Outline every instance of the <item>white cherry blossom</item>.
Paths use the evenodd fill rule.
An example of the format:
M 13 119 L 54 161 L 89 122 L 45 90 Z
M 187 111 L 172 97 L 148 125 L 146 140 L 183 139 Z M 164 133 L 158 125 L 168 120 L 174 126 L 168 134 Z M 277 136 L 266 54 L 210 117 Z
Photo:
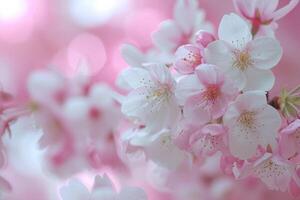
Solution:
M 214 64 L 222 68 L 225 73 L 236 83 L 240 90 L 258 90 L 269 91 L 273 86 L 276 79 L 270 69 L 274 67 L 280 61 L 282 54 L 282 48 L 277 40 L 269 37 L 259 37 L 252 40 L 252 35 L 249 26 L 242 18 L 237 15 L 232 13 L 232 14 L 224 16 L 219 26 L 218 35 L 220 39 L 209 44 L 204 53 L 204 57 L 205 61 L 211 64 Z
M 177 103 L 174 93 L 176 83 L 167 67 L 160 64 L 150 64 L 145 68 L 130 68 L 122 72 L 123 79 L 130 84 L 129 86 L 133 89 L 123 101 L 121 111 L 127 116 L 135 120 L 140 124 L 145 125 L 148 130 L 155 132 L 162 130 L 164 128 L 172 128 L 176 123 L 178 121 L 181 114 L 181 110 Z
M 238 158 L 245 160 L 250 158 L 255 155 L 256 149 L 260 144 L 263 148 L 270 144 L 273 148 L 276 143 L 275 139 L 278 133 L 278 130 L 281 125 L 281 118 L 277 110 L 271 106 L 267 104 L 266 98 L 264 92 L 256 91 L 247 92 L 238 96 L 234 103 L 229 106 L 223 118 L 224 125 L 228 127 L 229 141 L 229 148 L 231 153 Z

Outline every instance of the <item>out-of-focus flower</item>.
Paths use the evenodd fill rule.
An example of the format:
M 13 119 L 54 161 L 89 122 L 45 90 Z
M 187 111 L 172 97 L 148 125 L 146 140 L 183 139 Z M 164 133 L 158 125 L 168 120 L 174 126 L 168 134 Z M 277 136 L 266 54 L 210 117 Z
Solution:
M 292 0 L 285 6 L 277 10 L 278 5 L 280 0 L 233 0 L 235 7 L 236 11 L 242 16 L 248 20 L 249 20 L 252 26 L 252 35 L 265 35 L 274 36 L 274 31 L 278 26 L 277 21 L 282 18 L 294 9 L 299 2 L 299 0 Z
M 148 130 L 152 132 L 156 132 L 161 130 L 164 128 L 172 128 L 180 118 L 181 110 L 179 107 L 175 98 L 175 87 L 176 83 L 167 67 L 160 64 L 151 64 L 144 68 L 130 68 L 124 71 L 121 75 L 133 90 L 128 95 L 122 102 L 122 112 L 131 119 L 136 120 L 140 124 L 145 125 Z
M 184 116 L 186 120 L 190 123 L 195 124 L 204 124 L 214 119 L 221 117 L 224 113 L 227 107 L 228 103 L 236 97 L 238 91 L 234 86 L 231 81 L 227 79 L 219 68 L 215 66 L 206 64 L 202 64 L 196 69 L 195 74 L 190 75 L 186 76 L 179 80 L 178 85 L 176 91 L 176 96 L 180 104 L 184 105 Z
M 173 53 L 179 46 L 186 44 L 192 43 L 195 38 L 195 33 L 201 29 L 203 30 L 212 31 L 212 25 L 204 19 L 205 15 L 204 11 L 198 9 L 197 0 L 177 0 L 173 13 L 173 18 L 175 19 L 163 21 L 160 25 L 158 30 L 152 34 L 152 38 L 154 43 L 157 47 L 163 51 L 169 52 Z
M 50 70 L 36 71 L 29 78 L 28 85 L 31 97 L 33 111 L 37 122 L 44 132 L 40 140 L 40 144 L 42 148 L 47 147 L 47 161 L 50 169 L 59 175 L 64 176 L 68 176 L 81 170 L 87 167 L 98 168 L 109 163 L 113 163 L 119 165 L 119 159 L 117 155 L 114 139 L 114 133 L 118 125 L 120 114 L 117 109 L 117 106 L 113 98 L 113 91 L 106 86 L 101 84 L 94 84 L 88 78 L 78 75 L 73 79 L 69 80 L 63 77 L 59 74 Z
M 142 189 L 134 187 L 126 187 L 122 188 L 120 192 L 117 192 L 113 184 L 109 178 L 105 173 L 103 176 L 96 176 L 95 178 L 93 187 L 91 191 L 88 190 L 86 186 L 81 183 L 80 181 L 75 179 L 70 181 L 68 185 L 61 188 L 60 193 L 63 200 L 130 200 L 147 200 L 147 195 Z
M 148 159 L 154 162 L 158 165 L 165 168 L 170 169 L 175 169 L 181 164 L 184 159 L 184 152 L 179 149 L 174 142 L 173 136 L 170 130 L 165 129 L 155 134 L 148 133 L 144 130 L 131 131 L 126 133 L 123 138 L 123 141 L 128 143 L 128 148 L 137 150 L 142 149 Z
M 282 50 L 278 41 L 269 37 L 263 37 L 252 40 L 252 36 L 248 24 L 240 17 L 232 13 L 232 14 L 224 16 L 221 21 L 218 32 L 219 38 L 217 41 L 210 43 L 206 49 L 205 48 L 204 58 L 207 63 L 214 64 L 220 67 L 236 84 L 240 90 L 259 90 L 268 91 L 273 87 L 275 79 L 273 74 L 270 69 L 274 67 L 279 61 L 282 55 Z
M 238 96 L 235 102 L 228 107 L 228 109 L 224 115 L 223 120 L 225 126 L 228 127 L 229 141 L 229 147 L 231 154 L 241 159 L 245 160 L 250 158 L 254 156 L 256 152 L 258 146 L 266 147 L 270 144 L 272 148 L 277 143 L 275 139 L 278 133 L 278 131 L 281 125 L 281 118 L 277 110 L 271 106 L 267 104 L 265 93 L 257 91 L 247 92 Z

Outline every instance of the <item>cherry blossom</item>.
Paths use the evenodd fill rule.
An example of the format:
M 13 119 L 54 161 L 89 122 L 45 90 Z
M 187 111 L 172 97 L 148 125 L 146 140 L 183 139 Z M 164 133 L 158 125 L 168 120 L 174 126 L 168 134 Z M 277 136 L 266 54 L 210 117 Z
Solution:
M 184 74 L 188 74 L 193 73 L 198 66 L 202 63 L 202 56 L 200 48 L 194 45 L 183 45 L 176 50 L 175 55 L 175 62 L 174 64 L 175 68 L 179 73 Z
M 299 151 L 300 139 L 299 141 L 300 135 L 300 119 L 297 119 L 279 132 L 281 137 L 279 143 L 282 156 L 286 158 L 287 159 L 292 160 L 294 159 L 298 160 L 297 158 L 299 155 Z
M 268 188 L 272 190 L 278 190 L 283 192 L 288 191 L 292 181 L 294 181 L 299 187 L 300 183 L 300 180 L 296 172 L 296 167 L 280 157 L 280 156 L 269 153 L 266 153 L 259 159 L 252 163 L 246 163 L 243 169 L 236 174 L 238 178 L 243 178 L 250 174 L 258 178 L 267 185 Z
M 193 154 L 201 157 L 202 155 L 205 156 L 210 156 L 214 154 L 218 151 L 226 151 L 226 138 L 225 136 L 226 132 L 225 128 L 221 125 L 217 124 L 210 124 L 205 126 L 197 132 L 193 134 L 190 138 L 190 140 L 191 146 Z
M 277 9 L 279 2 L 278 0 L 233 0 L 235 8 L 239 14 L 245 18 L 245 19 L 249 20 L 252 26 L 252 31 L 251 31 L 253 35 L 259 34 L 260 35 L 267 35 L 274 36 L 274 31 L 278 26 L 277 21 L 282 18 L 294 9 L 299 2 L 299 0 L 292 0 L 285 6 L 279 9 Z
M 131 131 L 126 133 L 123 138 L 123 142 L 128 142 L 128 148 L 135 149 L 135 151 L 142 149 L 148 159 L 154 162 L 158 165 L 165 168 L 172 170 L 177 168 L 181 164 L 185 157 L 184 152 L 179 149 L 176 145 L 174 141 L 174 137 L 169 130 L 166 129 L 161 131 L 156 134 L 150 134 L 142 130 Z
M 61 188 L 60 192 L 63 200 L 126 200 L 130 199 L 135 200 L 147 200 L 147 197 L 145 193 L 142 189 L 133 187 L 126 187 L 122 188 L 120 192 L 117 192 L 112 182 L 106 174 L 102 176 L 96 176 L 95 178 L 93 187 L 91 191 L 88 190 L 86 186 L 82 184 L 79 180 L 74 179 L 70 181 L 68 185 Z
M 268 91 L 273 87 L 275 79 L 273 73 L 269 70 L 272 68 L 280 61 L 282 54 L 282 50 L 278 41 L 269 37 L 261 37 L 253 39 L 248 24 L 241 18 L 235 14 L 231 13 L 230 15 L 225 15 L 222 19 L 220 23 L 218 32 L 219 38 L 217 41 L 210 43 L 206 49 L 205 48 L 204 58 L 207 63 L 214 64 L 220 67 L 236 84 L 240 90 L 259 90 Z
M 195 39 L 194 35 L 199 29 L 210 31 L 212 30 L 212 26 L 209 22 L 205 21 L 205 14 L 203 10 L 198 9 L 197 2 L 196 0 L 177 0 L 176 4 L 173 11 L 173 18 L 175 19 L 163 21 L 160 25 L 157 31 L 153 32 L 152 39 L 155 45 L 156 46 L 163 51 L 169 52 L 173 52 L 180 46 L 185 44 L 192 43 Z
M 206 48 L 210 43 L 216 40 L 215 36 L 211 33 L 207 31 L 203 30 L 199 30 L 196 34 L 196 44 L 202 49 Z
M 184 116 L 187 121 L 191 123 L 200 124 L 204 124 L 214 119 L 221 117 L 224 113 L 226 109 L 229 102 L 234 99 L 237 94 L 237 90 L 229 79 L 227 79 L 219 68 L 215 66 L 206 64 L 201 64 L 203 65 L 198 66 L 194 74 L 183 77 L 179 80 L 178 85 L 176 91 L 176 95 L 180 104 L 184 106 Z
M 129 83 L 131 88 L 133 89 L 123 101 L 121 111 L 127 116 L 133 120 L 136 120 L 139 124 L 146 125 L 146 128 L 153 132 L 159 131 L 165 128 L 172 128 L 180 118 L 181 112 L 176 100 L 174 92 L 175 92 L 176 83 L 167 67 L 160 64 L 150 64 L 145 68 L 130 68 L 124 71 L 121 75 Z
M 256 152 L 258 146 L 266 147 L 270 144 L 273 148 L 276 144 L 276 140 L 275 139 L 278 133 L 279 129 L 281 125 L 281 118 L 277 110 L 267 104 L 265 93 L 260 91 L 253 91 L 251 92 L 247 92 L 238 96 L 234 103 L 229 106 L 228 109 L 224 115 L 223 120 L 224 125 L 228 128 L 229 140 L 229 148 L 231 153 L 238 158 L 245 160 L 250 158 L 254 156 Z

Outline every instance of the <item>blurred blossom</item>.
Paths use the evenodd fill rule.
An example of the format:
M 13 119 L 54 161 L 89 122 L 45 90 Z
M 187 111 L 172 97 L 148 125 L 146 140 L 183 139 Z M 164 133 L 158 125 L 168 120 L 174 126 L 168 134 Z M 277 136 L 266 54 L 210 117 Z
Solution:
M 100 38 L 94 35 L 87 33 L 82 33 L 74 38 L 71 42 L 68 47 L 68 61 L 70 68 L 67 74 L 76 72 L 76 70 L 78 66 L 82 62 L 87 62 L 91 74 L 95 74 L 95 73 L 99 72 L 104 65 L 106 61 L 106 52 L 103 43 Z

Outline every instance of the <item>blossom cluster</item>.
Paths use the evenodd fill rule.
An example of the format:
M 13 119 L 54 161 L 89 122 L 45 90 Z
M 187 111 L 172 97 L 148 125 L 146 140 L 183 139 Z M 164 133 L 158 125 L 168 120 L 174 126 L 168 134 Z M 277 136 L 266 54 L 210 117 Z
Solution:
M 116 81 L 117 88 L 113 89 L 98 80 L 88 72 L 85 60 L 80 62 L 77 73 L 72 77 L 68 77 L 54 68 L 37 70 L 28 75 L 26 100 L 21 102 L 15 97 L 0 87 L 0 168 L 10 165 L 3 138 L 13 136 L 12 126 L 21 118 L 29 118 L 34 125 L 34 131 L 40 131 L 39 148 L 43 151 L 44 169 L 51 174 L 64 180 L 69 179 L 68 183 L 60 187 L 59 193 L 62 200 L 144 200 L 161 198 L 145 193 L 152 190 L 170 194 L 172 199 L 181 200 L 210 199 L 214 200 L 233 199 L 263 199 L 273 191 L 288 192 L 294 197 L 300 197 L 300 86 L 290 91 L 283 89 L 281 93 L 271 98 L 270 92 L 274 86 L 276 77 L 271 70 L 281 61 L 283 50 L 276 35 L 279 20 L 295 8 L 300 0 L 290 0 L 288 4 L 278 9 L 279 0 L 233 0 L 236 12 L 224 15 L 217 28 L 205 19 L 205 12 L 199 8 L 196 0 L 177 0 L 174 8 L 173 19 L 163 21 L 152 35 L 153 47 L 144 52 L 133 45 L 127 44 L 122 47 L 121 53 L 128 66 L 119 76 Z M 0 175 L 0 199 L 15 187 Z M 91 187 L 82 180 L 74 178 L 87 171 L 96 176 Z M 256 191 L 247 197 L 242 194 L 250 188 Z M 274 199 L 282 199 L 279 194 Z
M 277 9 L 278 1 L 263 1 L 235 0 L 234 4 L 238 14 L 232 13 L 222 16 L 216 35 L 206 21 L 199 27 L 193 24 L 199 20 L 197 11 L 193 5 L 195 1 L 178 1 L 174 11 L 174 20 L 164 22 L 160 25 L 159 30 L 153 33 L 153 41 L 156 47 L 160 49 L 160 56 L 149 54 L 142 55 L 132 46 L 124 46 L 123 55 L 130 67 L 122 72 L 117 82 L 130 93 L 121 101 L 122 111 L 132 122 L 133 128 L 122 137 L 128 149 L 137 151 L 142 149 L 147 159 L 162 167 L 172 170 L 180 168 L 188 162 L 194 167 L 199 167 L 217 154 L 220 167 L 223 172 L 237 179 L 245 179 L 251 177 L 259 178 L 270 190 L 288 191 L 294 195 L 298 195 L 300 190 L 299 168 L 297 135 L 299 134 L 299 120 L 297 115 L 287 117 L 291 112 L 286 110 L 287 105 L 297 110 L 293 114 L 298 113 L 297 105 L 290 103 L 284 106 L 283 95 L 274 100 L 276 105 L 269 98 L 268 92 L 274 87 L 275 77 L 271 70 L 279 63 L 283 53 L 280 43 L 275 35 L 278 20 L 284 16 L 295 7 L 298 1 L 291 1 L 283 8 Z M 294 95 L 294 104 L 298 97 Z

